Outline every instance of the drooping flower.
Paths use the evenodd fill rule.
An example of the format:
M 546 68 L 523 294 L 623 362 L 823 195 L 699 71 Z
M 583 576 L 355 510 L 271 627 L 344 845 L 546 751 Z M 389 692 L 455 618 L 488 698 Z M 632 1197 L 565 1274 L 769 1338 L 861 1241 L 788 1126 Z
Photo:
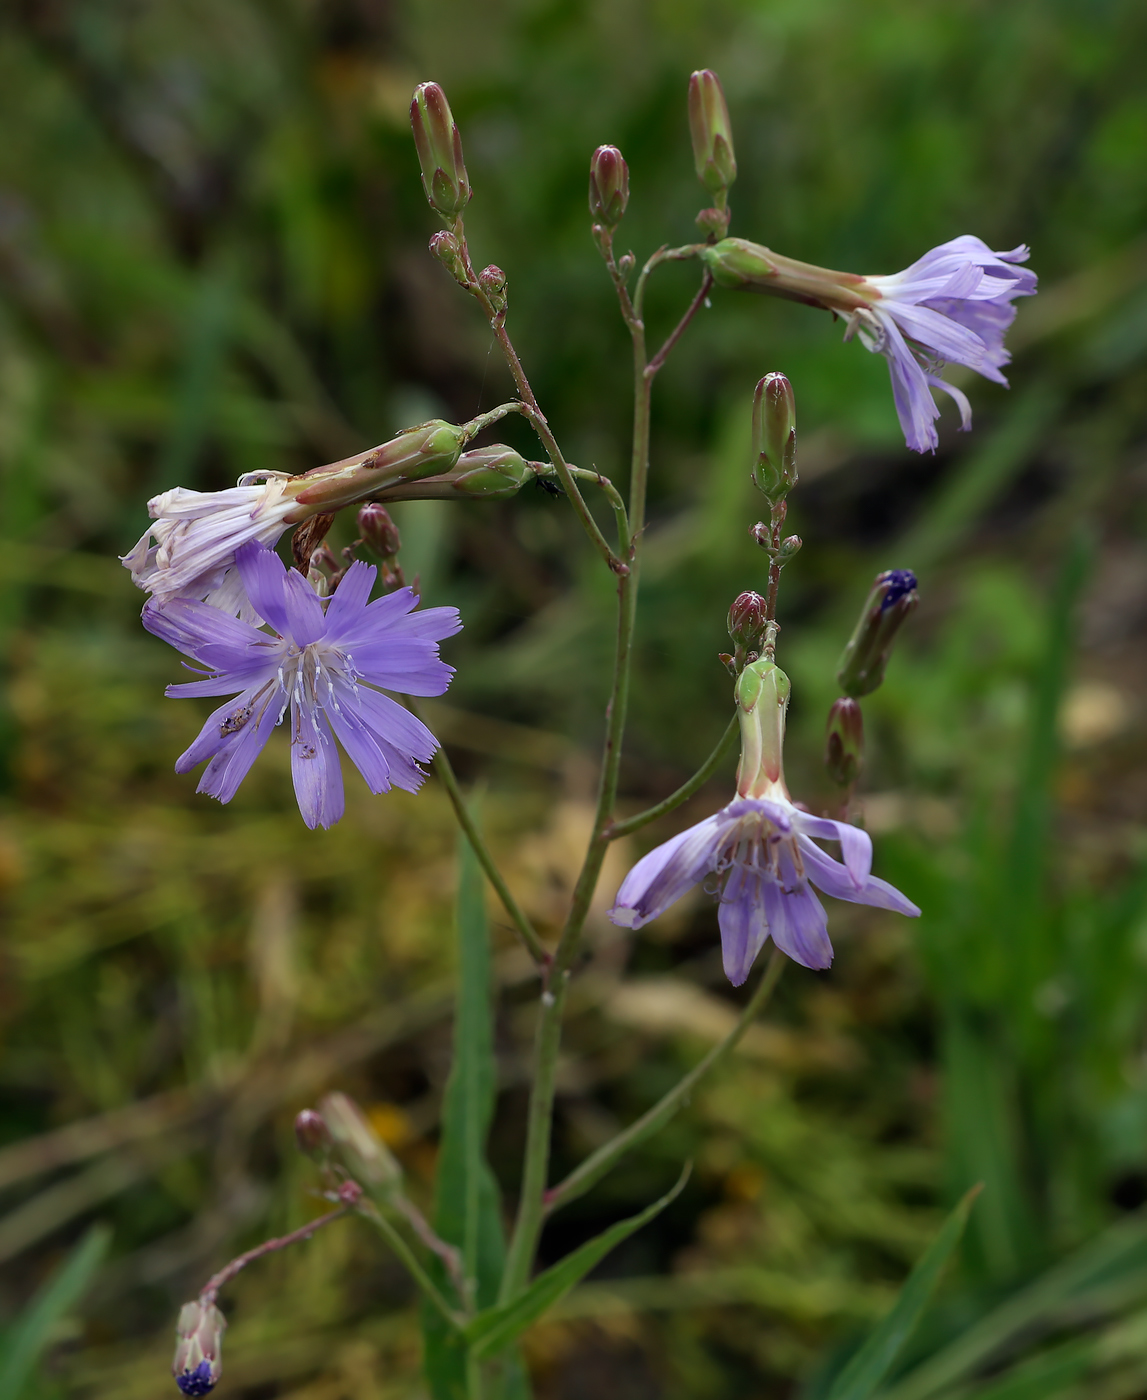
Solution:
M 1031 270 L 1018 266 L 1030 257 L 1026 246 L 995 253 L 978 237 L 965 234 L 935 248 L 899 274 L 868 276 L 832 271 L 790 259 L 743 239 L 725 239 L 699 253 L 720 285 L 776 295 L 827 309 L 847 318 L 846 338 L 856 335 L 869 351 L 885 355 L 889 365 L 896 408 L 908 447 L 919 452 L 936 449 L 938 440 L 934 424 L 940 413 L 930 391 L 937 388 L 950 395 L 960 408 L 962 428 L 971 427 L 971 410 L 966 395 L 939 376 L 945 363 L 961 364 L 998 383 L 1007 384 L 1001 368 L 1010 360 L 1003 338 L 1015 317 L 1014 299 L 1035 294 L 1037 278 Z
M 228 1323 L 214 1303 L 200 1299 L 183 1305 L 178 1318 L 176 1332 L 177 1343 L 172 1369 L 179 1389 L 188 1397 L 201 1397 L 210 1393 L 218 1382 L 221 1372 L 221 1338 Z
M 833 958 L 826 913 L 812 886 L 836 898 L 916 916 L 921 911 L 890 884 L 871 874 L 872 844 L 866 832 L 845 822 L 816 817 L 797 808 L 787 792 L 780 758 L 789 681 L 770 660 L 747 666 L 738 681 L 737 697 L 742 729 L 742 752 L 737 797 L 718 812 L 651 851 L 636 864 L 623 881 L 608 916 L 616 925 L 637 929 L 657 917 L 699 882 L 718 896 L 724 970 L 734 985 L 742 985 L 767 938 L 799 964 L 816 969 L 827 968 Z M 840 842 L 842 861 L 835 860 L 816 844 L 816 838 Z
M 169 697 L 234 696 L 210 716 L 196 740 L 175 763 L 180 774 L 209 759 L 197 789 L 228 803 L 276 727 L 289 714 L 292 773 L 299 808 L 308 827 L 329 827 L 341 817 L 345 805 L 336 736 L 374 793 L 396 787 L 416 792 L 426 776 L 419 764 L 430 760 L 439 745 L 432 732 L 382 689 L 422 696 L 442 694 L 454 671 L 439 658 L 437 642 L 460 630 L 458 611 L 447 606 L 416 611 L 417 595 L 408 587 L 369 601 L 377 570 L 360 562 L 352 563 L 331 599 L 321 599 L 298 571 L 288 570 L 274 552 L 252 541 L 234 555 L 238 576 L 255 613 L 269 625 L 265 631 L 197 600 L 176 597 L 161 605 L 150 601 L 142 613 L 145 627 L 208 669 L 203 679 L 167 687 Z
M 234 567 L 236 551 L 251 540 L 272 547 L 288 527 L 440 471 L 448 471 L 457 463 L 468 430 L 436 419 L 407 430 L 379 446 L 297 476 L 262 471 L 242 478 L 236 487 L 216 492 L 198 492 L 180 486 L 154 497 L 147 505 L 153 523 L 122 561 L 136 583 L 163 605 L 173 598 L 197 599 L 247 621 L 258 622 Z M 269 478 L 256 485 L 254 477 Z

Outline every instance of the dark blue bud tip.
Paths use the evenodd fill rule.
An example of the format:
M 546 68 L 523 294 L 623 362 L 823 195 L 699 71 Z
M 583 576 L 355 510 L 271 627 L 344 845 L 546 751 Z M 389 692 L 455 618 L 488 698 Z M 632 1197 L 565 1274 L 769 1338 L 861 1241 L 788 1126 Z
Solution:
M 881 611 L 885 610 L 896 603 L 907 594 L 913 592 L 917 587 L 917 580 L 915 574 L 910 570 L 891 570 L 886 572 L 887 591 L 881 603 Z
M 176 1382 L 180 1390 L 186 1395 L 192 1397 L 199 1397 L 207 1395 L 214 1389 L 216 1381 L 211 1374 L 210 1363 L 205 1359 L 192 1371 L 184 1373 L 176 1378 Z

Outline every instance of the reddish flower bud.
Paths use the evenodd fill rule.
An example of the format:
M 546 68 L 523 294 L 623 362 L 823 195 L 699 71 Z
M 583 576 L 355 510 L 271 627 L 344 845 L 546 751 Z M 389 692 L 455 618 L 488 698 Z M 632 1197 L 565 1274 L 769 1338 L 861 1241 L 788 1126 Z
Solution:
M 713 193 L 719 208 L 723 208 L 729 186 L 734 182 L 737 170 L 729 114 L 720 80 L 711 70 L 699 70 L 691 75 L 689 86 L 689 121 L 697 175 L 705 187 Z
M 432 236 L 429 242 L 429 250 L 434 257 L 443 264 L 455 279 L 464 287 L 469 287 L 470 283 L 458 240 L 449 232 L 442 230 Z
M 294 1127 L 297 1142 L 301 1151 L 308 1156 L 320 1155 L 331 1146 L 331 1137 L 324 1121 L 320 1114 L 310 1109 L 301 1111 L 296 1117 Z
M 490 264 L 478 274 L 478 284 L 486 295 L 497 312 L 504 312 L 508 304 L 507 287 L 507 279 L 505 274 L 497 265 Z
M 850 697 L 842 697 L 834 702 L 828 715 L 824 758 L 825 766 L 832 781 L 842 788 L 849 788 L 854 784 L 862 769 L 864 760 L 864 730 L 861 709 L 857 701 Z
M 472 193 L 465 168 L 460 136 L 443 90 L 435 83 L 423 83 L 416 88 L 410 110 L 414 138 L 420 164 L 424 191 L 431 206 L 448 219 L 457 218 L 469 201 Z
M 401 537 L 398 529 L 385 507 L 378 503 L 369 503 L 360 508 L 357 518 L 357 527 L 362 540 L 370 550 L 383 559 L 391 559 L 399 553 L 401 548 Z
M 589 184 L 589 207 L 592 218 L 609 229 L 615 228 L 625 213 L 629 198 L 629 173 L 627 164 L 618 147 L 608 145 L 596 148 L 591 161 Z

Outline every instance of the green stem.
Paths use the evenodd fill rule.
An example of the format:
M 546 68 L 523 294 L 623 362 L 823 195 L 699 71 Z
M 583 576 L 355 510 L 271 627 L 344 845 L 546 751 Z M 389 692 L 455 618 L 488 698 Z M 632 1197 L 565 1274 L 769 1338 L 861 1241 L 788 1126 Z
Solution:
M 406 1268 L 417 1285 L 435 1308 L 452 1328 L 461 1330 L 466 1319 L 452 1309 L 402 1236 L 378 1209 L 370 1205 L 358 1207 L 358 1212 L 376 1226 L 384 1236 L 396 1255 Z
M 526 1144 L 518 1213 L 506 1260 L 499 1296 L 499 1304 L 515 1298 L 528 1282 L 543 1218 L 543 1205 L 548 1171 L 552 1113 L 564 1002 L 569 972 L 561 971 L 552 977 L 542 997 L 534 1047 L 534 1076 L 528 1114 Z
M 500 872 L 466 804 L 455 774 L 444 747 L 440 744 L 433 760 L 434 767 L 453 807 L 456 817 L 488 879 L 498 896 L 529 953 L 540 967 L 546 968 L 551 961 L 551 955 L 542 943 L 529 920 L 518 904 Z M 415 717 L 422 718 L 417 702 L 407 695 L 404 700 Z
M 733 1029 L 675 1087 L 627 1129 L 597 1150 L 559 1184 L 547 1192 L 544 1201 L 544 1214 L 549 1213 L 584 1193 L 609 1171 L 618 1159 L 661 1128 L 685 1102 L 699 1081 L 736 1046 L 771 995 L 783 970 L 784 955 L 774 948 L 760 982 Z
M 524 405 L 517 401 L 512 401 L 498 406 L 493 409 L 478 415 L 461 426 L 468 442 L 486 428 L 501 420 L 511 414 L 525 414 Z
M 610 480 L 598 472 L 576 467 L 571 464 L 567 468 L 575 478 L 596 484 L 604 493 L 614 513 L 618 533 L 619 547 L 624 550 L 629 539 L 628 513 L 620 493 Z M 540 476 L 552 478 L 556 471 L 552 464 L 530 461 L 529 465 L 535 469 Z
M 631 834 L 683 804 L 707 782 L 729 750 L 738 731 L 738 715 L 734 714 L 722 736 L 704 763 L 690 779 L 670 795 L 654 806 L 621 821 L 613 821 L 605 833 L 610 841 Z

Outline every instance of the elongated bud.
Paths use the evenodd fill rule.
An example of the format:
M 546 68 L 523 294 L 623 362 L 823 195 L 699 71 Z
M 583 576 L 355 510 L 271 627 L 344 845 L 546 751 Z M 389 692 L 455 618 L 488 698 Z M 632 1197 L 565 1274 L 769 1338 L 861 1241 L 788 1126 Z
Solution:
M 699 70 L 690 75 L 688 109 L 696 172 L 703 185 L 713 193 L 717 207 L 723 210 L 729 186 L 735 181 L 737 170 L 729 114 L 720 80 L 712 70 Z
M 737 778 L 738 796 L 763 797 L 777 790 L 784 791 L 783 764 L 783 748 L 786 712 L 791 688 L 788 677 L 771 660 L 764 659 L 748 664 L 738 678 L 735 694 L 740 722 L 742 749 Z
M 826 769 L 833 782 L 843 788 L 850 788 L 856 781 L 863 767 L 864 757 L 864 729 L 861 707 L 853 697 L 843 697 L 836 700 L 830 708 L 827 722 L 824 760 Z
M 627 164 L 618 147 L 608 145 L 597 147 L 591 159 L 589 186 L 589 210 L 594 221 L 610 229 L 615 228 L 625 213 L 629 198 L 629 173 Z
M 351 1175 L 368 1187 L 385 1192 L 397 1190 L 402 1180 L 402 1168 L 355 1103 L 345 1094 L 335 1092 L 324 1096 L 320 1103 L 320 1112 Z
M 833 311 L 846 316 L 881 299 L 881 292 L 862 275 L 838 272 L 784 257 L 761 245 L 739 238 L 725 238 L 699 249 L 699 255 L 718 285 L 732 290 L 743 290 L 772 295 Z
M 753 473 L 754 482 L 773 505 L 781 501 L 797 482 L 795 408 L 795 399 L 791 385 L 784 374 L 773 372 L 758 381 L 754 396 L 752 423 L 753 450 L 756 458 Z
M 176 1348 L 172 1369 L 177 1385 L 184 1394 L 191 1397 L 205 1396 L 214 1388 L 221 1375 L 221 1339 L 227 1323 L 221 1312 L 212 1304 L 198 1300 L 184 1304 L 180 1312 L 176 1329 Z
M 294 1127 L 297 1143 L 301 1151 L 307 1156 L 316 1157 L 323 1155 L 330 1147 L 332 1139 L 321 1115 L 313 1110 L 302 1110 L 296 1117 Z
M 432 236 L 429 242 L 429 250 L 434 257 L 443 264 L 459 284 L 468 289 L 471 285 L 458 240 L 449 231 L 441 230 Z
M 420 164 L 423 187 L 430 205 L 446 218 L 453 219 L 463 211 L 472 194 L 464 163 L 461 140 L 444 92 L 437 83 L 423 83 L 416 88 L 410 110 L 414 138 Z
M 400 532 L 385 507 L 381 503 L 372 502 L 361 507 L 357 515 L 357 529 L 365 545 L 374 553 L 385 561 L 397 556 L 401 548 Z
M 487 499 L 507 499 L 513 496 L 533 473 L 525 459 L 514 449 L 504 444 L 492 444 L 487 447 L 464 453 L 461 457 L 455 470 L 452 483 L 455 492 L 469 497 Z
M 286 491 L 295 498 L 296 508 L 286 519 L 292 523 L 323 511 L 330 511 L 373 495 L 390 487 L 451 469 L 457 461 L 465 441 L 464 430 L 439 419 L 408 430 L 394 439 L 368 452 L 315 470 L 287 483 Z
M 896 635 L 902 624 L 918 604 L 916 576 L 909 570 L 888 570 L 877 576 L 853 633 L 842 654 L 836 676 L 839 685 L 846 696 L 859 697 L 870 693 L 880 686 Z

